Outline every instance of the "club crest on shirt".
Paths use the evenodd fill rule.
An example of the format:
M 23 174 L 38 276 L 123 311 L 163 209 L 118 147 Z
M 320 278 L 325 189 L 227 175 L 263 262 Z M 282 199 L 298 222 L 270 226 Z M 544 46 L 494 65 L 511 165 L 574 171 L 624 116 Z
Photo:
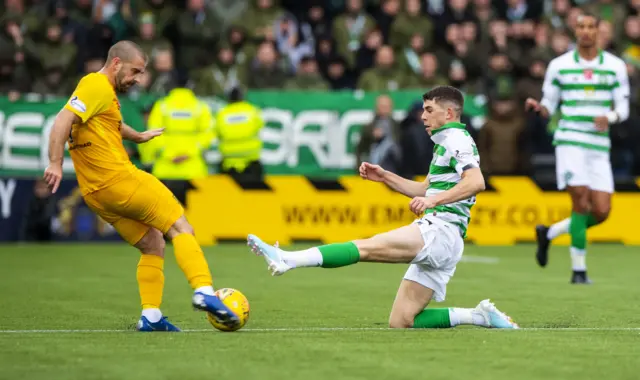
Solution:
M 74 109 L 78 111 L 83 113 L 86 112 L 86 107 L 84 103 L 76 96 L 74 96 L 69 100 L 69 105 Z
M 586 79 L 591 80 L 593 77 L 593 70 L 591 69 L 585 69 L 584 71 L 584 75 Z

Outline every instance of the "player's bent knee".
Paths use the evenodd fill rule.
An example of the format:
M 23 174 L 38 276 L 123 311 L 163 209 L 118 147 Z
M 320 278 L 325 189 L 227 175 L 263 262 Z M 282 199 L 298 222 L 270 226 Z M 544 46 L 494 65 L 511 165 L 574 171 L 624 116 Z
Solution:
M 413 318 L 408 318 L 407 316 L 403 315 L 394 315 L 392 314 L 389 320 L 389 328 L 396 329 L 405 329 L 413 327 Z
M 134 246 L 139 249 L 141 253 L 146 254 L 154 255 L 164 257 L 165 241 L 162 233 L 158 230 L 154 228 L 150 228 L 140 241 Z
M 608 217 L 610 213 L 610 209 L 607 207 L 597 207 L 597 206 L 592 209 L 592 213 L 596 220 L 601 223 L 605 221 Z
M 181 234 L 189 234 L 194 235 L 194 229 L 187 220 L 185 216 L 183 215 L 172 225 L 167 233 L 167 238 L 172 239 Z

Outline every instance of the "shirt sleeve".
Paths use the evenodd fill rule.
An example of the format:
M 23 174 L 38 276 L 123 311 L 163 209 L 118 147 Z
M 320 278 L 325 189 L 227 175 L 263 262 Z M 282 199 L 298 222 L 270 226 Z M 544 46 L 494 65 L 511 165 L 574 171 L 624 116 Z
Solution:
M 477 148 L 471 139 L 457 139 L 446 145 L 447 151 L 451 153 L 450 167 L 453 168 L 460 176 L 465 171 L 474 168 L 478 168 L 480 167 Z
M 560 97 L 560 83 L 558 77 L 557 60 L 552 60 L 547 69 L 544 80 L 542 89 L 543 95 L 540 104 L 546 108 L 550 116 L 554 114 L 556 111 Z
M 112 104 L 114 95 L 113 89 L 109 87 L 109 84 L 102 80 L 96 80 L 90 77 L 84 77 L 78 84 L 72 95 L 64 107 L 78 116 L 84 123 L 92 117 L 101 113 L 109 109 Z
M 628 75 L 626 65 L 622 60 L 617 71 L 616 69 L 616 76 L 617 84 L 613 91 L 614 105 L 614 109 L 618 117 L 618 123 L 628 119 L 630 111 L 629 99 L 630 95 L 630 88 Z

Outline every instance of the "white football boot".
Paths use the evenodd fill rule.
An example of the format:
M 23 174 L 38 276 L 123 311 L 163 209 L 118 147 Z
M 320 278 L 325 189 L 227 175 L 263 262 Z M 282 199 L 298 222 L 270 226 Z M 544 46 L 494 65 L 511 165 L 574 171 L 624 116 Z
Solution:
M 495 305 L 488 299 L 482 301 L 474 308 L 474 312 L 481 314 L 484 318 L 486 322 L 486 327 L 492 328 L 509 329 L 519 329 L 520 327 L 509 316 L 497 309 Z
M 293 268 L 285 263 L 280 254 L 281 250 L 277 247 L 277 242 L 275 246 L 264 243 L 261 239 L 254 235 L 249 234 L 247 239 L 248 245 L 254 253 L 260 256 L 263 256 L 268 266 L 269 270 L 273 276 L 279 276 Z

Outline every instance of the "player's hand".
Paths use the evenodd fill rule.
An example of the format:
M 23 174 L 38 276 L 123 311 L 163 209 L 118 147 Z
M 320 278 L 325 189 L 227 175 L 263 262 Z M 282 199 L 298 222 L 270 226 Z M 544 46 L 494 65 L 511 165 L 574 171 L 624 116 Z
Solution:
M 175 164 L 179 164 L 185 161 L 190 158 L 188 155 L 182 155 L 173 158 L 172 161 Z
M 363 162 L 360 166 L 359 171 L 360 176 L 364 179 L 370 180 L 376 182 L 383 182 L 384 178 L 385 170 L 381 166 L 372 164 L 367 162 Z
M 608 130 L 609 126 L 609 124 L 608 120 L 606 116 L 599 116 L 594 119 L 595 125 L 597 130 L 603 132 Z
M 427 209 L 434 208 L 436 204 L 433 199 L 425 197 L 414 197 L 410 202 L 409 206 L 411 211 L 416 215 L 421 216 Z
M 145 131 L 140 133 L 139 138 L 139 143 L 143 143 L 148 141 L 158 136 L 162 135 L 165 129 L 164 128 L 160 128 L 158 129 L 154 129 Z
M 532 98 L 527 98 L 525 102 L 525 111 L 529 111 L 540 112 L 542 108 L 539 102 L 536 100 Z
M 44 175 L 44 179 L 50 188 L 52 193 L 56 193 L 62 178 L 62 165 L 50 164 L 45 170 Z

